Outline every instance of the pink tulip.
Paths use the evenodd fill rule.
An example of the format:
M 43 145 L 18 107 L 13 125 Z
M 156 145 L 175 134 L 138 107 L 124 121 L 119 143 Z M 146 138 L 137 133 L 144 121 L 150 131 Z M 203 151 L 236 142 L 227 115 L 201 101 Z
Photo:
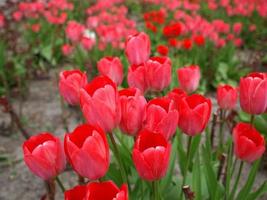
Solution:
M 238 97 L 238 94 L 237 89 L 229 85 L 219 85 L 217 89 L 217 100 L 218 104 L 221 109 L 234 109 L 236 105 Z
M 99 73 L 102 75 L 108 76 L 110 79 L 118 85 L 119 85 L 122 83 L 123 77 L 123 66 L 119 58 L 117 57 L 105 57 L 98 61 L 97 66 Z
M 243 110 L 248 113 L 253 114 L 260 114 L 264 113 L 267 108 L 267 81 L 266 74 L 262 73 L 259 73 L 255 72 L 256 73 L 251 73 L 248 75 L 240 79 L 240 105 L 242 109 Z
M 82 39 L 85 28 L 83 25 L 75 21 L 69 21 L 66 28 L 65 33 L 66 31 L 66 36 L 73 42 L 78 42 Z
M 132 65 L 128 70 L 128 74 L 127 79 L 129 87 L 133 88 L 137 88 L 143 93 L 145 93 L 148 88 L 147 82 L 146 79 L 146 66 L 143 64 L 139 65 Z
M 169 58 L 167 57 L 152 57 L 145 63 L 147 71 L 146 76 L 148 84 L 148 86 L 151 90 L 160 91 L 169 86 L 169 85 L 171 81 L 171 62 Z
M 182 98 L 180 102 L 178 107 L 179 117 L 178 125 L 181 130 L 186 134 L 190 136 L 195 136 L 193 135 L 200 134 L 205 128 L 209 120 L 211 112 L 211 100 L 201 95 L 195 94 L 190 96 Z
M 109 167 L 109 160 L 110 162 L 109 153 L 109 148 L 107 140 L 106 135 L 102 129 L 100 128 L 85 124 L 79 126 L 71 133 L 66 134 L 64 144 L 66 154 L 73 168 L 79 175 L 87 178 L 93 180 L 103 177 L 106 173 Z
M 200 74 L 200 70 L 199 66 L 193 65 L 192 66 L 184 67 L 177 70 L 178 80 L 181 88 L 187 92 L 187 93 L 191 93 L 193 92 L 198 88 L 201 75 Z
M 32 137 L 24 142 L 23 146 L 24 160 L 26 164 L 31 171 L 33 173 L 44 180 L 48 180 L 53 178 L 57 176 L 61 172 L 64 170 L 66 163 L 65 156 L 62 144 L 58 138 L 49 133 L 41 133 Z
M 178 119 L 179 118 L 177 110 L 175 109 L 175 105 L 173 101 L 167 98 L 159 98 L 151 100 L 147 105 L 144 124 L 144 128 L 150 131 L 154 132 L 158 132 L 162 134 L 166 140 L 169 140 L 175 133 L 177 127 Z
M 149 59 L 150 53 L 150 39 L 148 35 L 143 32 L 137 34 L 129 36 L 126 42 L 125 52 L 129 62 L 132 65 L 139 65 L 145 62 Z
M 133 156 L 132 154 L 134 164 L 140 177 L 145 180 L 150 181 L 158 180 L 164 177 L 166 174 L 169 164 L 170 155 L 171 151 L 171 144 L 161 134 L 152 132 L 147 130 L 143 130 L 139 132 L 139 133 L 134 145 L 133 152 Z
M 99 76 L 94 78 L 90 83 L 86 85 L 84 89 L 81 89 L 80 96 L 80 102 L 82 111 L 84 116 L 89 124 L 94 125 L 100 126 L 105 132 L 110 132 L 119 124 L 121 117 L 121 109 L 119 100 L 119 96 L 116 84 L 112 80 L 105 76 Z
M 121 107 L 121 113 L 122 115 L 120 125 L 120 129 L 125 133 L 132 136 L 136 135 L 139 130 L 141 129 L 143 121 L 143 117 L 145 113 L 146 99 L 141 94 L 140 90 L 136 88 L 128 88 L 120 91 L 119 91 Z
M 80 89 L 86 86 L 87 82 L 87 77 L 85 71 L 84 73 L 79 70 L 65 70 L 60 73 L 59 88 L 60 93 L 64 100 L 71 105 L 79 105 L 80 97 Z
M 167 94 L 167 98 L 168 98 L 174 101 L 175 108 L 178 109 L 178 107 L 179 103 L 182 98 L 187 96 L 187 95 L 184 90 L 183 90 L 179 88 L 175 88 Z

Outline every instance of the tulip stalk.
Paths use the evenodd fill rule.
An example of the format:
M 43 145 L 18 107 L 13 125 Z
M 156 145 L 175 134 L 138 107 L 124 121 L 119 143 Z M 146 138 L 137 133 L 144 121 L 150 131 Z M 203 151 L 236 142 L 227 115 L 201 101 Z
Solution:
M 48 200 L 55 200 L 55 183 L 54 179 L 49 179 L 51 180 L 45 181 L 45 183 L 47 192 L 47 196 Z
M 221 150 L 222 152 L 223 148 L 223 143 L 224 139 L 223 135 L 224 136 L 223 134 L 224 126 L 226 111 L 221 109 L 220 110 L 220 120 L 219 135 L 219 150 Z
M 157 181 L 153 181 L 152 183 L 153 191 L 153 200 L 161 200 L 160 196 L 159 185 L 159 181 L 155 180 Z
M 65 192 L 65 188 L 62 182 L 59 178 L 58 175 L 55 179 L 58 185 L 63 193 Z
M 244 163 L 245 162 L 241 161 L 239 167 L 238 174 L 233 188 L 231 192 L 229 200 L 230 198 L 230 200 L 234 199 L 235 193 L 237 189 L 237 188 L 240 178 Z
M 129 182 L 127 176 L 125 168 L 121 158 L 119 152 L 117 145 L 117 144 L 113 135 L 113 133 L 109 133 L 109 134 L 111 141 L 111 142 L 113 146 L 114 154 L 118 162 L 120 169 L 121 176 L 124 183 L 127 183 L 129 188 L 130 188 Z

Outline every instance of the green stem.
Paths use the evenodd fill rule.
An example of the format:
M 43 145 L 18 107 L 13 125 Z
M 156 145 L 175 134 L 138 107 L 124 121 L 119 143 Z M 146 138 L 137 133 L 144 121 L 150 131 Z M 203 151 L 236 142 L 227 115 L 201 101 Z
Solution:
M 255 115 L 251 115 L 250 122 L 250 123 L 253 127 L 254 118 L 255 120 Z
M 130 187 L 128 179 L 124 165 L 120 156 L 119 152 L 115 139 L 113 135 L 113 133 L 111 133 L 109 134 L 111 141 L 111 142 L 113 146 L 114 154 L 118 162 L 120 169 L 120 171 L 123 182 L 128 184 L 128 188 L 130 189 Z
M 157 181 L 153 181 L 152 183 L 153 191 L 153 200 L 160 200 L 160 196 L 159 185 L 159 181 L 155 180 Z
M 236 190 L 237 190 L 237 188 L 240 178 L 244 163 L 245 162 L 241 161 L 240 164 L 237 177 L 232 191 L 231 192 L 230 198 L 228 199 L 232 200 L 234 198 Z
M 65 192 L 65 188 L 63 184 L 59 178 L 60 177 L 56 177 L 56 181 L 59 186 L 60 187 L 62 192 L 64 193 Z
M 224 137 L 223 133 L 224 127 L 225 115 L 225 111 L 221 109 L 220 112 L 220 120 L 219 135 L 219 150 L 222 151 L 223 149 L 224 138 L 223 135 Z
M 185 169 L 182 183 L 181 188 L 180 199 L 182 199 L 183 191 L 182 189 L 184 185 L 186 182 L 187 174 L 189 166 L 189 164 L 191 160 L 190 155 L 191 157 L 191 151 L 190 153 L 191 149 L 191 146 L 193 137 L 191 136 L 189 136 L 189 138 L 187 148 L 187 154 L 186 165 Z
M 229 199 L 228 196 L 229 198 L 230 183 L 232 175 L 231 168 L 232 170 L 232 162 L 233 146 L 232 141 L 229 146 L 228 153 L 226 172 L 225 173 L 226 175 L 224 183 L 225 185 L 225 200 Z

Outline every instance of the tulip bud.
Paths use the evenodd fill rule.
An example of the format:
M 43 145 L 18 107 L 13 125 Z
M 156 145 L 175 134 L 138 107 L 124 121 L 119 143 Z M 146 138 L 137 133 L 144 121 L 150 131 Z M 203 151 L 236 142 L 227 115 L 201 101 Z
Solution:
M 44 180 L 49 180 L 55 177 L 64 170 L 66 163 L 65 156 L 62 144 L 58 138 L 49 133 L 41 133 L 32 137 L 24 142 L 23 146 L 24 160 L 26 164 L 31 171 L 31 172 Z
M 93 180 L 103 177 L 106 173 L 109 167 L 109 148 L 106 136 L 104 132 L 101 128 L 88 125 L 84 124 L 79 126 L 71 133 L 65 135 L 64 145 L 66 154 L 73 168 L 79 175 L 87 178 Z
M 126 185 L 124 184 L 119 188 L 111 181 L 106 181 L 104 182 L 92 182 L 86 185 L 81 186 L 77 186 L 65 192 L 65 200 L 128 200 L 128 190 Z
M 247 76 L 240 79 L 240 105 L 242 109 L 246 112 L 250 114 L 260 114 L 264 113 L 267 108 L 267 81 L 266 74 L 262 73 L 260 73 L 254 72 L 256 73 L 251 73 Z
M 195 91 L 198 87 L 200 79 L 200 70 L 199 66 L 193 65 L 192 66 L 186 67 L 181 68 L 177 70 L 178 82 L 179 80 L 180 87 L 188 93 L 191 93 Z
M 144 128 L 150 131 L 154 132 L 158 132 L 162 134 L 166 140 L 169 140 L 175 133 L 177 127 L 178 119 L 178 113 L 176 109 L 175 110 L 175 105 L 173 101 L 167 98 L 156 98 L 158 99 L 153 99 L 147 104 L 145 118 L 144 124 Z
M 148 88 L 147 82 L 146 79 L 146 66 L 143 64 L 139 65 L 132 65 L 128 70 L 128 74 L 127 79 L 129 87 L 133 88 L 137 88 L 143 93 L 145 93 Z
M 143 117 L 145 113 L 146 99 L 141 94 L 140 90 L 136 88 L 128 88 L 120 91 L 119 91 L 121 107 L 121 113 L 122 115 L 120 125 L 120 129 L 125 133 L 132 136 L 136 135 L 139 130 L 141 129 L 143 121 Z
M 80 91 L 80 101 L 81 107 L 83 114 L 86 119 L 88 124 L 99 126 L 106 132 L 110 132 L 119 124 L 121 117 L 121 109 L 119 101 L 119 96 L 116 84 L 106 76 L 99 76 L 95 78 Z
M 199 134 L 204 130 L 209 120 L 211 112 L 211 100 L 201 95 L 195 94 L 190 96 L 182 98 L 179 104 L 178 108 L 179 118 L 178 125 L 181 130 L 186 134 L 190 136 L 195 136 L 193 135 Z
M 182 98 L 187 96 L 187 95 L 184 90 L 183 90 L 179 88 L 175 88 L 167 94 L 167 98 L 168 98 L 174 101 L 175 108 L 178 109 L 178 107 L 179 103 Z
M 171 149 L 171 144 L 160 134 L 148 131 L 149 130 L 142 130 L 138 135 L 134 145 L 133 154 L 133 161 L 138 173 L 141 178 L 145 180 L 152 181 L 157 180 L 163 178 L 166 174 L 168 168 Z
M 129 62 L 132 65 L 139 65 L 143 63 L 149 59 L 150 53 L 150 39 L 148 35 L 143 32 L 137 34 L 129 36 L 126 42 L 125 52 Z
M 234 109 L 236 105 L 238 97 L 237 89 L 229 85 L 219 85 L 217 89 L 217 100 L 218 104 L 221 109 Z
M 108 77 L 114 82 L 118 85 L 119 85 L 122 83 L 123 77 L 123 66 L 119 58 L 117 57 L 105 57 L 98 61 L 97 66 L 98 70 L 101 75 L 104 75 Z
M 234 150 L 236 157 L 237 157 L 242 160 L 250 163 L 260 158 L 263 154 L 265 150 L 265 140 L 263 136 L 250 124 L 244 123 L 238 123 L 233 130 Z
M 84 73 L 79 70 L 65 70 L 60 73 L 59 88 L 60 93 L 64 100 L 71 105 L 79 105 L 80 99 L 80 89 L 86 86 L 87 82 L 87 78 L 86 73 Z
M 152 57 L 145 63 L 147 71 L 146 76 L 149 89 L 157 91 L 160 91 L 169 86 L 169 85 L 171 81 L 171 62 L 169 58 L 167 57 Z

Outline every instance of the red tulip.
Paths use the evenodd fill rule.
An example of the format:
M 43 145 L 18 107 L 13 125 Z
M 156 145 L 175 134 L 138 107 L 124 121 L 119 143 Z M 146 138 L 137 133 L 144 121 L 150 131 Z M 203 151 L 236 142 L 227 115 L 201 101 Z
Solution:
M 31 171 L 33 173 L 44 180 L 48 180 L 53 178 L 57 176 L 58 174 L 64 170 L 66 163 L 65 156 L 62 144 L 58 138 L 49 133 L 44 132 L 37 135 L 31 137 L 26 141 L 24 142 L 23 146 L 24 160 L 26 164 Z
M 242 109 L 246 112 L 252 114 L 260 114 L 264 113 L 267 107 L 267 81 L 266 74 L 262 73 L 252 73 L 247 76 L 240 79 L 240 104 Z
M 192 43 L 191 39 L 187 38 L 185 39 L 184 39 L 182 44 L 184 49 L 189 50 L 191 49 L 193 44 Z
M 137 34 L 129 36 L 126 42 L 125 52 L 129 62 L 132 65 L 139 65 L 143 63 L 149 59 L 150 53 L 150 39 L 148 35 L 143 32 Z
M 79 175 L 87 178 L 93 180 L 103 177 L 106 173 L 109 167 L 109 148 L 106 136 L 103 130 L 100 128 L 85 124 L 79 126 L 71 133 L 65 135 L 64 145 L 66 154 L 73 168 Z
M 79 105 L 80 99 L 80 89 L 86 86 L 87 82 L 87 78 L 86 73 L 84 73 L 79 70 L 65 70 L 60 73 L 59 88 L 60 93 L 66 102 L 72 105 Z
M 233 131 L 234 148 L 235 156 L 244 161 L 251 162 L 252 162 L 260 158 L 263 154 L 265 150 L 265 140 L 263 136 L 250 124 L 244 123 L 241 122 L 236 125 Z
M 90 83 L 86 85 L 84 89 L 81 89 L 81 97 L 80 102 L 82 111 L 88 123 L 88 124 L 100 126 L 103 130 L 107 132 L 111 132 L 119 123 L 121 118 L 121 112 L 119 100 L 119 96 L 116 85 L 112 80 L 105 76 L 99 76 L 94 78 Z
M 118 85 L 119 85 L 122 83 L 123 77 L 123 66 L 119 58 L 117 57 L 105 57 L 98 61 L 97 66 L 98 70 L 102 76 L 103 75 L 108 76 L 110 79 Z
M 193 65 L 192 66 L 184 67 L 177 70 L 178 82 L 179 80 L 180 87 L 188 93 L 191 93 L 195 91 L 198 87 L 201 75 L 200 74 L 200 70 L 199 66 Z
M 219 105 L 221 109 L 234 109 L 236 105 L 238 97 L 238 94 L 237 89 L 229 85 L 219 85 L 217 89 L 217 99 L 218 105 Z
M 169 58 L 167 57 L 152 57 L 145 63 L 147 71 L 147 77 L 146 75 L 148 86 L 151 90 L 160 91 L 169 86 L 169 85 L 171 81 L 171 62 Z
M 122 115 L 120 125 L 120 129 L 125 133 L 129 135 L 136 135 L 139 130 L 141 129 L 143 121 L 143 116 L 145 112 L 146 100 L 141 94 L 140 90 L 136 88 L 128 88 L 120 91 L 119 91 L 121 107 L 121 111 Z
M 167 94 L 167 98 L 168 98 L 174 101 L 175 108 L 178 109 L 178 107 L 179 103 L 182 98 L 187 96 L 187 95 L 184 90 L 183 90 L 179 88 L 175 88 Z
M 205 43 L 205 38 L 201 35 L 196 35 L 194 38 L 195 45 L 196 44 L 199 46 L 203 46 Z
M 132 65 L 128 70 L 128 74 L 127 79 L 129 87 L 134 88 L 138 88 L 144 94 L 148 87 L 146 79 L 146 66 L 143 64 L 139 65 Z
M 165 56 L 167 56 L 169 51 L 168 47 L 164 45 L 160 45 L 158 46 L 157 47 L 157 51 L 160 55 Z
M 182 98 L 179 104 L 178 108 L 179 118 L 178 125 L 181 130 L 186 134 L 190 136 L 195 136 L 193 135 L 199 134 L 204 130 L 209 120 L 211 112 L 211 100 L 201 95 L 195 94 L 190 96 Z
M 175 37 L 179 36 L 182 30 L 181 24 L 178 22 L 173 24 L 168 25 L 163 28 L 163 35 L 166 37 Z
M 148 131 L 149 130 L 142 130 L 139 134 L 135 142 L 133 152 L 133 161 L 138 173 L 141 178 L 146 180 L 151 181 L 157 180 L 165 176 L 168 168 L 171 149 L 171 144 L 160 134 Z
M 104 182 L 92 182 L 86 185 L 81 186 L 77 186 L 65 192 L 65 200 L 128 200 L 128 190 L 126 185 L 124 184 L 119 188 L 111 181 L 106 181 Z
M 164 137 L 167 141 L 168 140 L 174 135 L 177 127 L 178 119 L 178 114 L 177 110 L 173 101 L 167 98 L 159 98 L 151 100 L 148 104 L 147 104 L 144 124 L 144 128 L 150 131 L 162 133 Z

